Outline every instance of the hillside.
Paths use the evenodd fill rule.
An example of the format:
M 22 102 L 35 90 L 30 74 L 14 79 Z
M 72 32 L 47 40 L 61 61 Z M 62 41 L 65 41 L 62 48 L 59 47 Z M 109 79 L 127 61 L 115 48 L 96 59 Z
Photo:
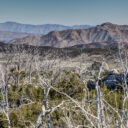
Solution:
M 128 31 L 128 26 L 126 25 L 118 25 L 110 23 L 105 23 L 100 25 L 99 25 L 95 27 L 87 29 L 72 29 L 61 31 L 53 31 L 47 34 L 47 35 L 32 37 L 33 36 L 28 36 L 24 38 L 16 39 L 11 41 L 10 43 L 23 44 L 35 45 L 44 46 L 49 46 L 61 48 L 68 47 L 81 44 L 88 44 L 94 42 L 92 43 L 99 42 L 128 42 L 128 35 L 127 37 Z M 31 39 L 33 38 L 33 40 Z
M 80 44 L 72 46 L 70 47 L 73 48 L 79 48 L 83 49 L 88 48 L 104 48 L 102 49 L 111 48 L 118 48 L 120 44 L 120 42 L 91 42 L 93 43 L 85 44 Z M 128 43 L 126 42 L 122 42 L 121 45 L 124 44 L 122 45 L 128 46 Z

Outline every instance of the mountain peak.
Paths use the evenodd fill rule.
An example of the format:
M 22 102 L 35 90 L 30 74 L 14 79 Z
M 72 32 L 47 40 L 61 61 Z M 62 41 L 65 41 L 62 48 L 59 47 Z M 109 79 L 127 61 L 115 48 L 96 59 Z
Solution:
M 110 22 L 106 22 L 100 25 L 103 26 L 110 26 L 114 25 L 114 24 Z

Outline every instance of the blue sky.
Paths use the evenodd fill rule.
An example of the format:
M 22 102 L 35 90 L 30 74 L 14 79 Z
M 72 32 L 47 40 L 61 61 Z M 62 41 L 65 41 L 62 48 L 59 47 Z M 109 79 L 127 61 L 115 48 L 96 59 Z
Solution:
M 22 23 L 33 24 L 44 24 L 48 23 L 59 24 L 69 25 L 82 24 L 86 24 L 93 25 L 100 24 L 106 22 L 110 22 L 118 24 L 128 24 L 128 0 L 0 0 L 0 22 L 10 21 L 14 21 Z

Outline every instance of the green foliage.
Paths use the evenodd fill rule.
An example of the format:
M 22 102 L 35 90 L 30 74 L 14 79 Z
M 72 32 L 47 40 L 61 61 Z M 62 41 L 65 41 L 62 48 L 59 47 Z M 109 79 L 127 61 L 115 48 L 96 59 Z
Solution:
M 60 81 L 57 83 L 56 83 L 55 87 L 59 89 L 60 91 L 65 93 L 74 98 L 78 98 L 80 100 L 82 97 L 84 92 L 83 89 L 84 91 L 84 86 L 83 82 L 79 81 L 77 77 L 78 77 L 77 75 L 69 73 L 68 72 L 66 78 L 64 77 L 62 77 Z M 67 98 L 63 95 L 58 93 L 52 89 L 50 91 L 50 99 L 64 99 Z
M 39 87 L 39 81 L 38 76 L 36 72 L 32 72 L 31 76 L 32 78 L 32 83 L 23 84 L 23 80 L 26 76 L 28 78 L 29 74 L 24 71 L 22 71 L 18 73 L 15 73 L 15 75 L 19 74 L 19 85 L 15 86 L 12 80 L 12 85 L 8 90 L 8 96 L 10 111 L 9 116 L 11 123 L 11 128 L 18 128 L 31 127 L 32 125 L 35 121 L 38 115 L 41 111 L 41 106 L 44 96 L 44 89 Z M 54 81 L 48 83 L 50 84 L 56 88 L 61 92 L 63 92 L 73 98 L 80 102 L 82 101 L 84 96 L 86 97 L 86 101 L 84 101 L 84 106 L 85 110 L 89 105 L 89 113 L 94 113 L 92 114 L 96 115 L 96 92 L 95 90 L 87 91 L 84 84 L 79 78 L 78 74 L 73 73 L 65 71 L 65 75 L 63 76 L 58 80 L 59 76 L 59 74 L 58 73 L 55 77 L 54 75 Z M 63 127 L 67 127 L 63 120 L 67 115 L 67 117 L 71 116 L 74 123 L 77 124 L 81 124 L 81 121 L 85 120 L 84 115 L 77 106 L 74 111 L 71 106 L 75 106 L 73 103 L 69 104 L 67 102 L 66 106 L 66 110 L 57 109 L 57 110 L 50 114 L 51 121 L 50 123 L 52 127 L 57 128 Z M 122 106 L 123 96 L 124 94 L 122 90 L 118 88 L 117 90 L 111 90 L 107 89 L 105 85 L 101 88 L 101 93 L 103 94 L 103 98 L 113 107 L 117 109 L 121 112 Z M 50 92 L 48 96 L 49 100 L 49 106 L 54 106 L 58 104 L 63 100 L 69 100 L 66 96 L 60 93 L 59 93 L 53 89 L 50 89 Z M 0 113 L 0 128 L 5 128 L 7 127 L 7 123 L 5 115 L 2 113 Z M 41 76 L 45 76 L 49 79 L 53 76 L 53 72 L 52 71 L 48 72 L 43 72 L 43 70 L 40 74 Z M 24 99 L 28 99 L 32 101 L 34 102 L 27 105 L 28 101 L 22 100 Z M 43 119 L 46 123 L 47 119 L 47 116 Z M 0 101 L 2 100 L 2 96 L 0 92 Z M 113 112 L 117 118 L 118 118 L 117 114 Z M 88 124 L 88 120 L 86 120 L 85 123 Z M 102 74 L 103 77 L 106 74 Z
M 40 108 L 41 110 L 40 105 L 36 104 L 30 104 L 32 105 L 27 105 L 21 108 L 20 110 L 22 114 L 22 115 L 24 118 L 24 120 L 26 120 L 30 122 L 34 122 L 36 119 L 36 118 L 40 112 Z
M 24 88 L 23 89 L 23 95 L 28 98 L 32 100 L 33 101 L 37 101 L 41 102 L 43 99 L 43 90 L 41 88 L 37 88 L 33 85 L 29 84 L 27 86 L 26 84 Z
M 15 111 L 12 111 L 9 116 L 11 124 L 11 127 L 14 128 L 20 128 L 18 127 L 23 128 L 24 124 L 23 126 L 23 122 L 20 116 L 19 112 Z
M 1 113 L 0 114 L 0 128 L 7 128 L 7 124 L 5 115 Z

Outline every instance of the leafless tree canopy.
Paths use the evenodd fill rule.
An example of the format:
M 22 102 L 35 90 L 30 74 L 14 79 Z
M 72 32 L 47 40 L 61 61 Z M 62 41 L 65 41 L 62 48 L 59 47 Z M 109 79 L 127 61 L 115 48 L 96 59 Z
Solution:
M 103 55 L 99 62 L 94 62 L 91 67 L 88 67 L 88 60 L 85 61 L 82 53 L 78 58 L 80 59 L 76 62 L 69 56 L 65 58 L 60 58 L 61 55 L 49 57 L 49 54 L 40 54 L 37 48 L 33 49 L 29 48 L 29 52 L 23 48 L 17 46 L 13 48 L 13 52 L 10 52 L 8 47 L 0 52 L 0 127 L 3 128 L 9 127 L 7 128 L 128 128 L 128 85 L 127 87 L 128 80 L 128 58 L 127 56 L 128 52 L 120 44 L 118 54 L 113 55 L 113 61 L 115 68 L 110 69 L 110 64 L 108 60 L 108 56 Z M 51 54 L 55 54 L 54 52 Z

